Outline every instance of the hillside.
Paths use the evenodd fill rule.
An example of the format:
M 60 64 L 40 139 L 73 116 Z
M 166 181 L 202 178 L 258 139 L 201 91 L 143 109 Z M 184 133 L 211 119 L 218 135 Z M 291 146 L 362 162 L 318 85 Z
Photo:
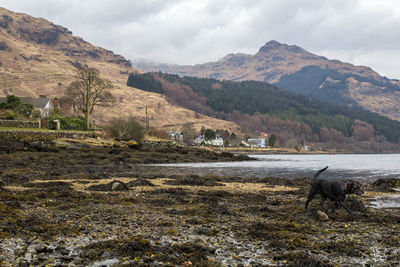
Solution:
M 326 100 L 330 102 L 345 105 L 357 105 L 369 110 L 380 113 L 393 119 L 400 120 L 400 82 L 381 76 L 370 68 L 362 66 L 356 66 L 336 60 L 329 60 L 324 57 L 313 54 L 297 46 L 284 44 L 274 41 L 269 41 L 255 55 L 241 54 L 230 54 L 217 61 L 203 64 L 182 66 L 177 65 L 153 64 L 142 62 L 135 62 L 135 65 L 145 71 L 159 71 L 178 74 L 184 76 L 208 77 L 223 80 L 243 81 L 247 80 L 264 81 L 285 89 L 311 97 Z
M 232 121 L 238 124 L 248 133 L 265 132 L 279 136 L 283 145 L 287 145 L 287 141 L 291 139 L 297 143 L 308 142 L 331 142 L 332 147 L 343 144 L 346 139 L 357 142 L 362 141 L 381 142 L 385 140 L 397 144 L 400 140 L 400 122 L 385 117 L 358 107 L 347 107 L 329 103 L 325 101 L 310 99 L 302 95 L 283 90 L 265 82 L 249 81 L 238 82 L 224 81 L 208 78 L 198 78 L 185 76 L 181 78 L 177 75 L 159 73 L 130 74 L 127 84 L 148 91 L 162 93 L 182 105 L 200 113 Z
M 119 102 L 111 109 L 97 109 L 94 115 L 96 122 L 103 123 L 116 116 L 124 116 L 133 115 L 144 121 L 145 115 L 145 109 L 147 105 L 150 118 L 150 125 L 172 129 L 179 129 L 184 122 L 194 122 L 197 129 L 203 125 L 214 128 L 216 127 L 238 132 L 238 126 L 232 123 L 205 116 L 171 103 L 162 95 L 147 92 L 126 86 L 126 81 L 129 73 L 140 73 L 141 71 L 131 67 L 131 63 L 123 57 L 103 48 L 97 47 L 72 34 L 68 29 L 54 24 L 42 18 L 35 18 L 25 14 L 17 13 L 0 8 L 0 97 L 12 94 L 23 97 L 45 95 L 49 97 L 62 96 L 66 88 L 72 80 L 77 67 L 85 65 L 99 69 L 102 77 L 110 79 L 114 86 L 113 93 Z

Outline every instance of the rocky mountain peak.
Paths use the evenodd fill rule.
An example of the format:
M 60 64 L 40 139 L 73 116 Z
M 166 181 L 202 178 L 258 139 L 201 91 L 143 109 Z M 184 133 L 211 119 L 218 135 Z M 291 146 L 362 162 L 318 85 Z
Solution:
M 263 53 L 268 52 L 275 49 L 279 48 L 282 44 L 274 40 L 272 40 L 268 42 L 258 50 L 260 51 L 258 52 Z
M 259 53 L 268 53 L 272 51 L 281 50 L 285 50 L 288 52 L 297 53 L 306 52 L 305 50 L 298 46 L 294 45 L 290 45 L 279 43 L 278 41 L 272 40 L 266 43 L 266 44 L 259 49 Z

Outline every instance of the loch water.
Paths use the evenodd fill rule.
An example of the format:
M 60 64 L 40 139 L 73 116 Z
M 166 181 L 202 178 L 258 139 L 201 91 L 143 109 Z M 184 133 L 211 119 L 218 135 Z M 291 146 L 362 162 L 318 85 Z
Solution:
M 276 177 L 291 178 L 312 177 L 316 171 L 326 166 L 329 166 L 328 170 L 321 175 L 321 177 L 332 179 L 348 179 L 357 180 L 361 182 L 371 182 L 380 178 L 400 178 L 400 154 L 296 154 L 292 155 L 282 154 L 277 154 L 273 155 L 249 155 L 256 160 L 249 161 L 233 162 L 195 163 L 163 164 L 157 164 L 157 168 L 166 168 L 182 174 L 212 175 L 225 176 L 256 177 Z

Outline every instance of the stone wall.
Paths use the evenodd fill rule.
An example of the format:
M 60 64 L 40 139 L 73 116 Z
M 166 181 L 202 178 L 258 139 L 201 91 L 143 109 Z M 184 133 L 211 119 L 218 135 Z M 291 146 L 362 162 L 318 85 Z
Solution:
M 6 141 L 29 142 L 34 142 L 38 141 L 43 142 L 49 142 L 55 139 L 62 138 L 83 139 L 86 137 L 98 137 L 100 133 L 92 132 L 79 132 L 57 131 L 35 131 L 13 130 L 5 130 L 0 132 L 0 140 Z
M 38 121 L 31 121 L 13 120 L 0 120 L 0 127 L 6 127 L 25 128 L 40 128 L 40 122 Z

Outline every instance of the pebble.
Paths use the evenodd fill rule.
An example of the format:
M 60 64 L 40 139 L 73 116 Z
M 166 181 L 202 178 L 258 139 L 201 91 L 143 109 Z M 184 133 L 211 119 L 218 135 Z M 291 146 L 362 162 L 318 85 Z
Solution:
M 100 267 L 107 266 L 107 267 L 119 264 L 120 262 L 120 260 L 113 258 L 115 259 L 108 259 L 100 262 L 96 262 L 92 265 L 90 266 L 93 267 Z

